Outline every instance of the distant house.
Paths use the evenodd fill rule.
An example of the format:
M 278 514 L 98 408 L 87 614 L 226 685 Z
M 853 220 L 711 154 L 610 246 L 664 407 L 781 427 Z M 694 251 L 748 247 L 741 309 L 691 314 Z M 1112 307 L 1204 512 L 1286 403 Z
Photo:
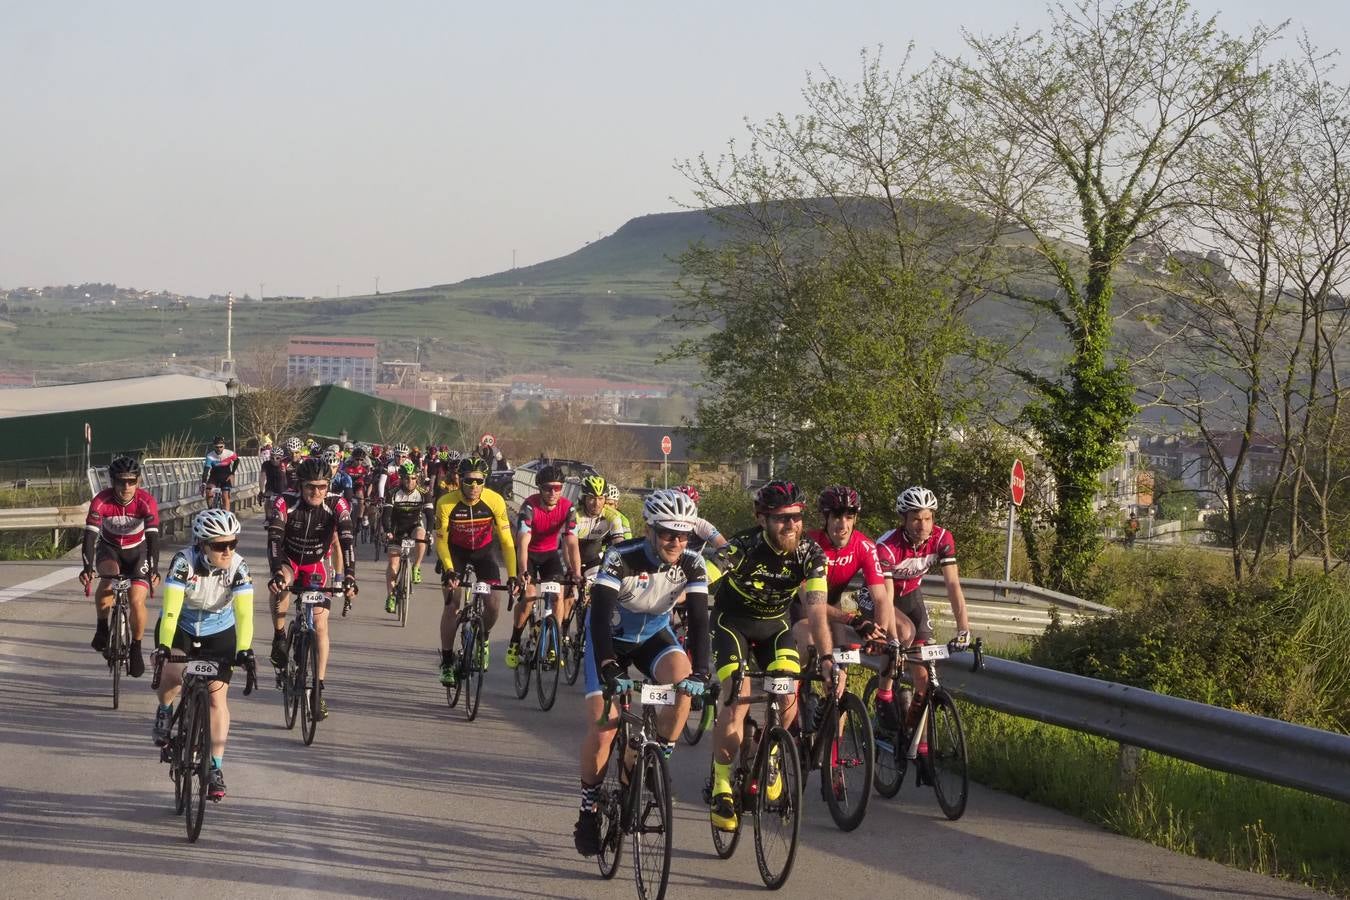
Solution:
M 341 385 L 362 393 L 374 395 L 378 365 L 376 339 L 370 338 L 296 336 L 290 340 L 287 352 L 287 385 Z

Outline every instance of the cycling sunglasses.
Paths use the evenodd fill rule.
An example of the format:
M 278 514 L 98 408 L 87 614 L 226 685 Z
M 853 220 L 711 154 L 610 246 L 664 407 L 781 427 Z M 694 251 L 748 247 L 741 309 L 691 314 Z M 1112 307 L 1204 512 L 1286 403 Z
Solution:
M 239 543 L 236 538 L 235 540 L 216 542 L 209 542 L 207 545 L 210 550 L 217 552 L 229 552 L 235 550 Z
M 667 541 L 672 541 L 687 542 L 690 536 L 688 532 L 674 531 L 659 527 L 654 527 L 654 531 L 659 539 Z
M 486 479 L 481 477 L 477 478 L 461 478 L 460 480 L 462 484 L 469 485 L 482 485 L 486 483 Z

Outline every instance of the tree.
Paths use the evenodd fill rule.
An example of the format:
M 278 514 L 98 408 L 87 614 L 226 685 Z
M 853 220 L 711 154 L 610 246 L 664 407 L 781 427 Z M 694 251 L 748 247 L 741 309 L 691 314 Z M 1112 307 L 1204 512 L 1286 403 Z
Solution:
M 1177 167 L 1179 154 L 1218 118 L 1255 90 L 1255 58 L 1274 33 L 1260 27 L 1241 39 L 1220 32 L 1213 19 L 1200 20 L 1183 0 L 1144 0 L 1114 5 L 1089 1 L 1051 7 L 1049 33 L 965 36 L 972 60 L 944 59 L 955 94 L 946 122 L 947 170 L 955 193 L 965 205 L 1022 228 L 1055 293 L 1036 292 L 1008 281 L 1004 292 L 1055 318 L 1066 340 L 1067 360 L 1057 373 L 1015 365 L 1010 368 L 1031 395 L 1021 417 L 1033 431 L 1056 483 L 1054 568 L 1050 569 L 1052 587 L 1081 590 L 1101 544 L 1093 505 L 1099 476 L 1117 457 L 1119 443 L 1137 411 L 1128 363 L 1112 353 L 1114 274 L 1129 246 L 1161 225 L 1167 213 L 1180 203 Z

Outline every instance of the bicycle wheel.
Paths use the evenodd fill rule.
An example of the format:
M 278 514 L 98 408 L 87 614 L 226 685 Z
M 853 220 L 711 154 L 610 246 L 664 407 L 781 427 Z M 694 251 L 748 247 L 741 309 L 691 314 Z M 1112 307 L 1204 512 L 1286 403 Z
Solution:
M 194 698 L 190 702 L 194 703 L 193 729 L 188 752 L 191 762 L 185 789 L 187 800 L 185 815 L 188 842 L 195 842 L 201 831 L 209 786 L 210 738 L 209 701 L 204 693 L 194 692 Z
M 534 648 L 536 644 L 536 626 L 530 622 L 522 636 L 519 654 L 518 665 L 514 672 L 514 684 L 515 696 L 519 699 L 525 698 L 528 694 L 534 663 Z
M 301 701 L 301 734 L 303 742 L 306 746 L 311 745 L 315 737 L 320 709 L 320 697 L 317 656 L 317 639 L 312 635 L 307 635 L 302 648 L 302 662 L 300 666 L 299 678 Z
M 826 803 L 837 826 L 845 832 L 855 830 L 865 817 L 874 779 L 874 737 L 870 718 L 861 700 L 851 692 L 846 691 L 830 724 L 837 736 L 831 749 L 824 756 L 821 777 Z
M 743 786 L 739 762 L 733 771 L 732 782 L 733 803 L 737 812 L 737 830 L 730 832 L 722 831 L 710 822 L 710 826 L 715 852 L 720 859 L 728 859 L 733 855 L 738 844 L 743 822 L 743 810 L 741 801 Z M 710 767 L 703 798 L 706 804 L 711 805 L 711 788 L 713 781 L 712 759 L 710 761 Z
M 638 781 L 632 788 L 637 798 L 637 812 L 633 824 L 633 868 L 638 897 L 658 900 L 664 897 L 669 875 L 673 841 L 673 823 L 669 773 L 666 759 L 655 745 L 649 744 L 643 748 L 640 770 L 632 775 Z
M 480 623 L 472 621 L 466 624 L 466 633 L 464 643 L 469 655 L 463 667 L 464 677 L 467 681 L 465 699 L 465 713 L 468 721 L 474 721 L 478 711 L 484 674 L 481 657 L 485 639 L 480 630 Z
M 183 814 L 187 800 L 188 782 L 188 750 L 192 724 L 192 715 L 190 705 L 182 702 L 171 735 L 169 762 L 171 778 L 174 786 L 175 804 L 175 814 Z
M 692 746 L 697 745 L 705 732 L 715 722 L 716 701 L 710 694 L 692 700 L 689 714 L 686 719 L 682 731 L 682 738 L 686 744 Z
M 120 604 L 115 603 L 111 611 L 109 625 L 109 643 L 107 649 L 108 664 L 112 677 L 112 709 L 119 709 L 121 671 L 128 651 L 124 637 L 126 625 L 126 615 Z
M 789 877 L 796 853 L 801 819 L 802 771 L 797 743 L 784 727 L 775 725 L 766 732 L 757 760 L 758 781 L 760 788 L 755 797 L 753 818 L 756 858 L 762 880 L 769 889 L 780 889 Z M 781 783 L 781 787 L 774 791 L 775 780 Z
M 543 623 L 535 656 L 535 669 L 537 689 L 537 700 L 542 711 L 547 711 L 552 708 L 556 699 L 561 669 L 557 623 L 550 616 Z
M 929 763 L 931 779 L 940 808 L 950 820 L 960 819 L 967 804 L 969 783 L 966 747 L 959 713 L 951 697 L 941 687 L 932 690 L 931 718 L 928 736 Z
M 596 860 L 603 879 L 612 879 L 616 873 L 622 856 L 623 836 L 621 821 L 621 810 L 627 793 L 620 781 L 620 773 L 623 763 L 624 749 L 627 745 L 627 727 L 621 724 L 611 745 L 609 758 L 604 771 L 604 779 L 597 795 L 597 810 L 600 815 L 601 848 Z
M 408 559 L 401 559 L 397 584 L 397 610 L 400 627 L 406 627 L 411 594 L 411 565 Z
M 287 663 L 280 676 L 282 694 L 284 723 L 287 730 L 293 729 L 299 713 L 300 701 L 302 694 L 297 662 L 297 652 L 295 648 L 297 638 L 295 625 L 288 626 L 286 646 Z
M 563 637 L 562 655 L 563 674 L 567 684 L 574 685 L 582 669 L 582 634 L 583 628 L 582 621 L 583 617 L 579 615 L 574 607 L 562 629 Z
M 863 697 L 864 708 L 874 712 L 873 731 L 875 750 L 873 785 L 879 795 L 888 799 L 895 797 L 901 788 L 907 768 L 906 748 L 907 742 L 904 735 L 883 729 L 875 715 L 875 696 L 878 680 L 874 675 L 867 683 Z M 897 717 L 903 720 L 897 711 Z

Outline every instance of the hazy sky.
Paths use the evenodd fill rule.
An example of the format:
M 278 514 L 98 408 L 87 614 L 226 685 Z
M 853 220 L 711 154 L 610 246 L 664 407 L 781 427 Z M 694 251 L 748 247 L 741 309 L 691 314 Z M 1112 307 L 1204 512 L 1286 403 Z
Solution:
M 671 166 L 676 159 L 717 152 L 750 119 L 797 111 L 805 72 L 823 66 L 847 78 L 857 74 L 859 49 L 884 43 L 893 62 L 913 39 L 919 57 L 958 50 L 962 26 L 987 33 L 1044 21 L 1042 2 L 702 2 L 388 2 L 85 3 L 0 1 L 0 287 L 100 281 L 201 294 L 220 292 L 315 295 L 362 293 L 412 288 L 488 273 L 532 263 L 562 255 L 639 215 L 671 209 L 689 193 Z M 1233 31 L 1286 15 L 1324 47 L 1350 49 L 1350 15 L 1344 2 L 1196 1 Z

